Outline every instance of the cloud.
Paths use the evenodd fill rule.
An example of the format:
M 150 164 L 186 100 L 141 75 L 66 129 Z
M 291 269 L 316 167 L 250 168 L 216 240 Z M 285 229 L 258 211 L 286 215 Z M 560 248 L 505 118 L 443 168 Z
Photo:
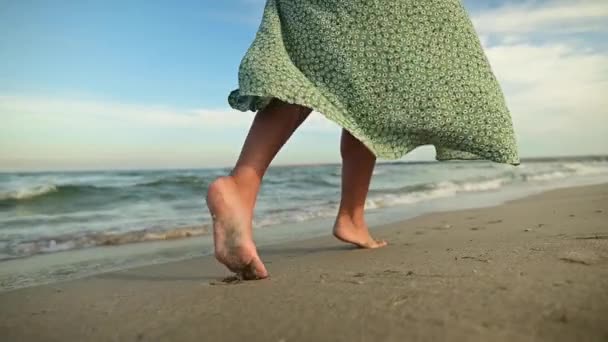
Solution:
M 534 149 L 535 153 L 568 154 L 577 153 L 576 149 L 580 149 L 579 153 L 598 153 L 605 152 L 608 145 L 608 98 L 604 95 L 608 93 L 608 55 L 604 54 L 579 52 L 576 48 L 557 44 L 551 44 L 544 46 L 535 46 L 524 44 L 491 47 L 487 50 L 488 56 L 504 89 L 517 131 L 526 143 L 521 146 L 526 152 Z M 593 136 L 600 141 L 587 141 L 586 145 L 580 145 Z
M 473 19 L 477 29 L 484 34 L 514 34 L 550 32 L 555 33 L 579 33 L 595 31 L 608 31 L 608 2 L 604 0 L 570 0 L 566 1 L 526 2 L 518 4 L 510 4 L 491 10 L 485 11 L 476 15 Z
M 172 168 L 222 166 L 234 164 L 254 115 L 250 112 L 245 113 L 230 109 L 183 109 L 164 106 L 142 105 L 89 100 L 41 97 L 22 95 L 0 95 L 0 170 L 23 170 L 133 168 Z M 294 138 L 295 143 L 287 146 L 278 157 L 278 162 L 291 164 L 299 162 L 313 163 L 335 161 L 338 154 L 338 126 L 327 120 L 318 113 L 313 113 Z M 331 149 L 324 148 L 331 145 Z
M 145 105 L 118 103 L 102 101 L 15 95 L 2 95 L 0 99 L 0 113 L 7 115 L 22 115 L 52 117 L 56 119 L 64 119 L 72 117 L 85 117 L 122 122 L 130 122 L 150 126 L 182 128 L 186 127 L 193 128 L 215 129 L 248 128 L 253 118 L 253 113 L 249 112 L 245 113 L 238 111 L 224 108 L 218 109 L 207 109 L 201 108 L 183 109 L 157 105 Z M 313 113 L 302 129 L 309 132 L 320 131 L 336 131 L 336 126 L 323 118 L 317 113 Z
M 568 1 L 530 2 L 517 5 L 507 5 L 477 14 L 472 18 L 477 30 L 480 34 L 490 62 L 505 92 L 520 142 L 520 148 L 523 155 L 589 154 L 608 152 L 608 98 L 603 94 L 608 94 L 608 53 L 587 37 L 590 32 L 608 31 L 608 2 L 603 1 Z

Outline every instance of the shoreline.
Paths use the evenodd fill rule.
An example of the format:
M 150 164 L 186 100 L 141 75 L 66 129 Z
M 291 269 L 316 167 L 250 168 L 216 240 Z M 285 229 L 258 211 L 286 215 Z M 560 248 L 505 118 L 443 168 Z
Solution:
M 334 340 L 407 340 L 421 341 L 443 339 L 457 340 L 588 341 L 608 339 L 608 184 L 552 190 L 492 207 L 423 214 L 411 219 L 374 228 L 374 235 L 389 241 L 389 246 L 379 250 L 357 250 L 326 237 L 260 247 L 260 253 L 272 277 L 268 280 L 253 282 L 222 282 L 229 274 L 209 256 L 100 274 L 85 278 L 9 291 L 0 294 L 0 334 L 11 340 L 212 340 L 235 341 L 244 339 L 265 341 Z
M 158 240 L 108 246 L 99 246 L 48 253 L 44 253 L 0 262 L 0 293 L 34 286 L 51 284 L 83 278 L 98 274 L 185 260 L 213 254 L 213 242 L 211 233 L 198 236 L 180 239 Z M 455 196 L 432 199 L 409 204 L 366 210 L 367 221 L 371 229 L 412 219 L 427 214 L 491 207 L 551 190 L 608 183 L 604 175 L 592 177 L 565 179 L 558 184 L 553 182 L 513 186 L 489 191 L 459 193 Z M 263 247 L 306 240 L 314 238 L 331 236 L 329 229 L 333 223 L 333 215 L 299 222 L 279 224 L 256 229 L 256 244 Z
M 41 285 L 46 285 L 84 278 L 99 274 L 185 260 L 213 254 L 212 234 L 204 234 L 199 236 L 177 239 L 163 239 L 123 244 L 74 249 L 50 253 L 42 253 L 23 258 L 17 258 L 0 262 L 0 293 Z M 564 179 L 559 184 L 552 182 L 533 184 L 523 184 L 492 190 L 460 193 L 455 196 L 434 198 L 409 204 L 397 205 L 366 210 L 367 220 L 371 229 L 408 220 L 428 214 L 489 207 L 495 206 L 536 194 L 557 189 L 608 183 L 604 175 Z M 333 223 L 333 216 L 321 216 L 316 218 L 300 222 L 290 222 L 258 228 L 255 233 L 258 246 L 264 247 L 307 240 L 322 237 L 331 237 L 329 228 Z

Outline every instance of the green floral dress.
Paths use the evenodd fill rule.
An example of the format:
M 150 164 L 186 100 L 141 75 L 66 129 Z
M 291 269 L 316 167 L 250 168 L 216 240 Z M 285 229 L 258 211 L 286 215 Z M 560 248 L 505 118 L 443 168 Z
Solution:
M 438 160 L 461 159 L 482 159 L 517 165 L 519 161 L 512 121 L 500 87 L 491 69 L 470 19 L 459 0 L 267 0 L 263 18 L 255 39 L 242 60 L 239 71 L 239 89 L 232 91 L 228 98 L 229 106 L 242 111 L 256 111 L 265 107 L 273 98 L 311 108 L 341 126 L 361 141 L 379 158 L 394 159 L 401 157 L 418 146 L 431 144 L 435 146 Z

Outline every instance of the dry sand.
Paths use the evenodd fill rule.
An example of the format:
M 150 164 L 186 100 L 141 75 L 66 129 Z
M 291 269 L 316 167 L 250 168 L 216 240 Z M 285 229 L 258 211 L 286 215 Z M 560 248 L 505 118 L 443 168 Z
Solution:
M 0 294 L 0 337 L 4 341 L 359 341 L 608 341 L 608 184 L 552 191 L 495 207 L 425 215 L 408 221 L 374 229 L 376 236 L 391 241 L 390 246 L 379 250 L 354 250 L 328 237 L 267 248 L 260 251 L 273 277 L 266 281 L 225 283 L 220 280 L 228 274 L 209 257 L 100 275 L 89 278 L 13 291 Z

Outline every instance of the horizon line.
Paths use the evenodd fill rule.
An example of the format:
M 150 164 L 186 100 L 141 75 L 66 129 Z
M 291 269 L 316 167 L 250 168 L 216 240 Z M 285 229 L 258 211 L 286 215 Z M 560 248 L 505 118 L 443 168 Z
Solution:
M 21 173 L 59 173 L 82 172 L 118 172 L 141 171 L 169 171 L 192 170 L 213 170 L 230 168 L 233 166 L 220 166 L 198 167 L 152 167 L 130 168 L 78 168 L 29 170 L 21 169 L 8 169 L 6 170 L 0 169 L 0 174 Z M 572 155 L 550 156 L 544 156 L 522 157 L 520 162 L 532 162 L 579 159 L 592 159 L 596 158 L 603 159 L 608 159 L 608 154 L 588 154 L 586 155 Z M 380 161 L 376 164 L 427 164 L 457 162 L 461 163 L 472 162 L 488 162 L 492 163 L 492 161 L 480 159 L 466 160 L 450 160 L 440 161 L 432 159 L 430 160 L 388 160 Z M 319 163 L 288 163 L 284 164 L 270 165 L 269 168 L 303 167 L 326 166 L 340 166 L 341 162 L 321 162 Z

